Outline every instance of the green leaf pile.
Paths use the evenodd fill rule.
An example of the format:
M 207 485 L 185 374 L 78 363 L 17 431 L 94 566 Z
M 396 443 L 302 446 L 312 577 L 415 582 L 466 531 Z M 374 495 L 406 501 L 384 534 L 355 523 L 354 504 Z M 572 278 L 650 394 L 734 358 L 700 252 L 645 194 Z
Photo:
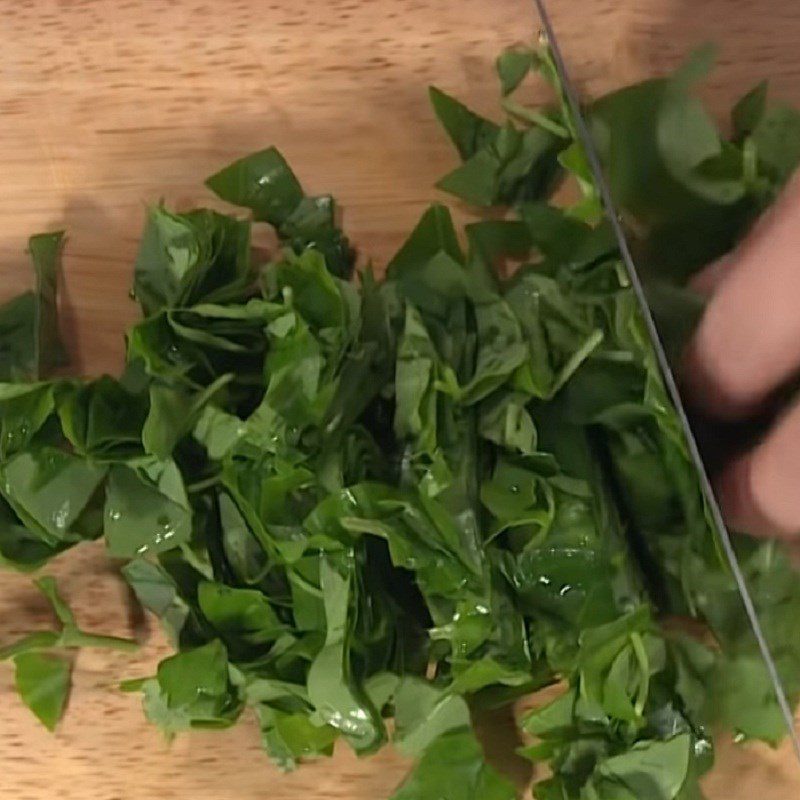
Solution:
M 546 46 L 510 49 L 497 62 L 507 121 L 487 121 L 441 90 L 431 89 L 433 108 L 462 161 L 438 185 L 467 203 L 501 209 L 459 233 L 444 205 L 429 207 L 378 281 L 367 268 L 351 281 L 354 252 L 337 222 L 331 197 L 310 197 L 274 147 L 241 159 L 206 182 L 220 198 L 252 212 L 252 218 L 201 209 L 177 214 L 160 205 L 150 209 L 135 268 L 134 292 L 144 316 L 127 334 L 127 365 L 120 378 L 46 379 L 61 354 L 54 314 L 57 236 L 31 239 L 38 287 L 0 310 L 0 558 L 6 566 L 32 571 L 77 543 L 102 537 L 142 605 L 162 620 L 177 650 L 151 677 L 125 682 L 124 689 L 143 692 L 146 716 L 171 736 L 194 727 L 230 727 L 243 713 L 256 716 L 267 755 L 284 770 L 331 752 L 339 739 L 363 756 L 391 741 L 417 763 L 393 800 L 512 800 L 519 790 L 487 763 L 471 726 L 471 709 L 501 705 L 555 683 L 557 698 L 524 716 L 525 756 L 550 767 L 533 791 L 538 800 L 698 800 L 700 778 L 713 764 L 712 726 L 720 722 L 739 736 L 777 743 L 783 735 L 780 715 L 699 489 L 680 426 L 667 396 Z M 665 335 L 676 353 L 702 307 L 683 287 L 690 273 L 731 247 L 776 194 L 800 159 L 800 114 L 768 103 L 759 86 L 734 108 L 732 138 L 723 137 L 690 90 L 710 61 L 702 51 L 674 75 L 622 89 L 585 106 Z M 736 547 L 793 700 L 800 689 L 800 583 L 777 546 L 740 537 Z M 15 659 L 20 695 L 49 728 L 57 722 L 66 700 L 69 669 L 59 648 L 121 643 L 81 632 L 50 583 L 40 582 L 65 627 L 32 635 L 0 652 Z M 271 224 L 284 246 L 264 264 L 249 247 L 252 225 Z M 537 76 L 552 86 L 552 102 L 536 109 L 517 100 L 516 89 Z M 577 185 L 578 201 L 559 208 L 549 198 L 566 179 Z M 661 623 L 676 617 L 692 618 L 691 626 Z

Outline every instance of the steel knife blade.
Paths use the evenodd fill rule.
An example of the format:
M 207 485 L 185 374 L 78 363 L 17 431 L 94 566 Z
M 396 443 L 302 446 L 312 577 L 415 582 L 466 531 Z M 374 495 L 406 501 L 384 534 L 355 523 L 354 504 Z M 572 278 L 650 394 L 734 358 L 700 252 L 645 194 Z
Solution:
M 682 426 L 688 450 L 696 471 L 713 522 L 743 603 L 744 608 L 766 667 L 797 758 L 800 763 L 800 738 L 795 726 L 793 713 L 769 644 L 763 630 L 721 510 L 678 389 L 677 383 L 658 331 L 607 179 L 603 170 L 600 158 L 567 67 L 548 11 L 544 0 L 534 0 L 553 58 L 574 123 L 577 134 L 584 149 L 602 202 L 605 214 L 612 228 L 631 287 L 634 293 L 663 377 L 665 387 Z

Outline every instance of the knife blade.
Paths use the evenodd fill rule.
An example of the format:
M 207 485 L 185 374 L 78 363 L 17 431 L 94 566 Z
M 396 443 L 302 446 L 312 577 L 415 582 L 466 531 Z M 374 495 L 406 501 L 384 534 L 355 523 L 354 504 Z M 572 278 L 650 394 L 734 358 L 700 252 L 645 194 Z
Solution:
M 604 212 L 612 228 L 630 284 L 635 296 L 669 396 L 682 426 L 689 453 L 694 466 L 712 519 L 765 665 L 798 762 L 800 762 L 800 739 L 794 723 L 794 716 L 769 644 L 760 623 L 757 611 L 736 554 L 707 470 L 690 423 L 652 313 L 607 180 L 600 161 L 599 155 L 581 107 L 576 90 L 569 73 L 551 20 L 544 0 L 534 0 L 575 126 L 576 131 L 586 154 L 603 206 Z

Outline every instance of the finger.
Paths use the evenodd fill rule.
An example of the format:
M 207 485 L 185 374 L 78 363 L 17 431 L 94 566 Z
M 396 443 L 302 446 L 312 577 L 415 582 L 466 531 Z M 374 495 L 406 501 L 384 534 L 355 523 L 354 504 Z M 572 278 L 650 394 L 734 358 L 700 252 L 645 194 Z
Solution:
M 740 264 L 748 260 L 742 257 L 749 243 L 757 237 L 765 235 L 764 230 L 770 226 L 776 213 L 780 214 L 786 202 L 791 208 L 794 202 L 800 202 L 791 200 L 794 191 L 800 194 L 800 189 L 794 187 L 794 180 L 788 186 L 784 196 L 789 200 L 782 200 L 767 209 L 756 221 L 749 232 L 745 241 L 734 250 L 725 254 L 702 269 L 691 278 L 690 287 L 703 296 L 709 297 L 715 293 L 722 284 L 736 269 Z M 800 182 L 800 172 L 795 179 Z
M 736 251 L 699 282 L 714 292 L 687 353 L 685 367 L 687 388 L 692 398 L 710 412 L 726 418 L 740 418 L 752 413 L 769 395 L 800 366 L 800 181 L 794 179 L 781 198 Z
M 756 535 L 800 538 L 800 402 L 780 419 L 764 441 L 751 452 L 732 463 L 724 472 L 718 484 L 718 498 L 731 528 Z
M 690 284 L 691 288 L 704 297 L 709 297 L 714 294 L 721 284 L 727 278 L 738 263 L 734 253 L 729 253 L 708 265 L 692 278 Z

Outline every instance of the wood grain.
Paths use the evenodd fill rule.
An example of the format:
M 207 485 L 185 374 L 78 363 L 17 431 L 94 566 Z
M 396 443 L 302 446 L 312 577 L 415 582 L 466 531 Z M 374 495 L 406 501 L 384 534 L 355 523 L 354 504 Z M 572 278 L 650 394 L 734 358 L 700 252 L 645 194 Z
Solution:
M 434 194 L 430 183 L 454 161 L 429 112 L 424 88 L 432 81 L 464 97 L 483 112 L 496 111 L 496 88 L 490 65 L 501 46 L 530 36 L 535 24 L 528 0 L 334 0 L 324 3 L 301 0 L 148 0 L 109 2 L 98 0 L 1 0 L 0 18 L 3 52 L 0 68 L 0 221 L 0 285 L 5 296 L 29 284 L 23 245 L 30 232 L 65 227 L 70 237 L 65 259 L 64 326 L 77 371 L 94 374 L 120 368 L 123 329 L 137 314 L 128 297 L 130 271 L 146 203 L 162 198 L 179 208 L 211 201 L 201 179 L 234 157 L 272 143 L 283 149 L 311 191 L 335 191 L 345 209 L 347 227 L 364 252 L 383 264 Z M 267 764 L 250 722 L 223 734 L 193 734 L 179 739 L 169 751 L 143 719 L 137 700 L 113 690 L 117 678 L 147 674 L 166 651 L 162 636 L 136 614 L 114 570 L 96 545 L 65 556 L 53 569 L 86 626 L 123 635 L 137 629 L 147 644 L 137 658 L 101 653 L 78 654 L 69 713 L 55 737 L 45 733 L 13 695 L 11 669 L 0 669 L 0 796 L 24 800 L 170 800 L 332 799 L 373 800 L 388 796 L 408 765 L 389 751 L 361 763 L 342 748 L 332 763 L 312 764 L 284 777 Z M 711 38 L 721 44 L 720 67 L 708 84 L 707 96 L 718 110 L 761 76 L 770 76 L 778 94 L 800 103 L 800 5 L 794 0 L 551 0 L 555 21 L 583 90 L 595 92 L 675 66 L 690 46 Z M 800 780 L 786 748 L 774 753 L 755 747 L 721 754 L 721 765 L 708 782 L 710 800 L 780 800 L 800 796 Z M 25 577 L 4 574 L 0 586 L 0 642 L 48 623 L 47 611 Z M 506 754 L 513 743 L 500 719 L 488 722 L 487 747 L 521 782 L 529 775 Z

